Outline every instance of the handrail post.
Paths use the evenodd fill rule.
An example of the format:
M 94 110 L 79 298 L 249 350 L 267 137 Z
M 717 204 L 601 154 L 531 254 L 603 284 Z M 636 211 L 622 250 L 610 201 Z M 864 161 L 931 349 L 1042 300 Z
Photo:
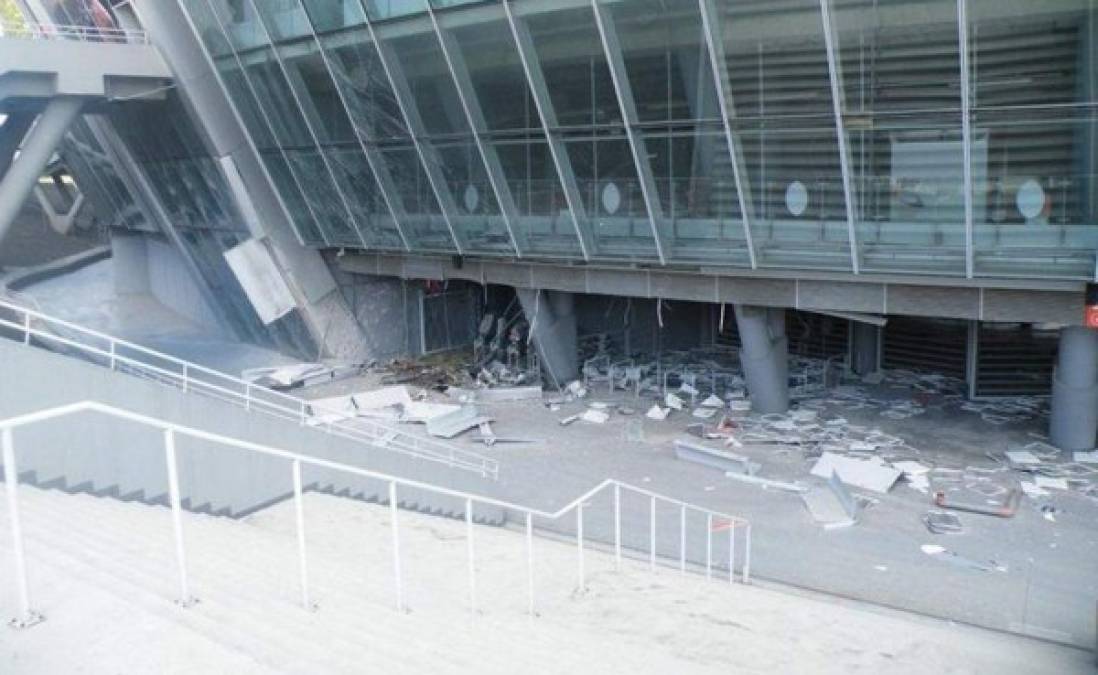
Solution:
M 680 572 L 685 575 L 686 569 L 686 509 L 685 505 L 680 505 Z
M 182 375 L 183 379 L 183 391 L 188 393 L 189 387 L 189 371 L 188 364 L 184 363 L 183 366 L 183 371 Z
M 734 569 L 735 561 L 736 539 L 736 522 L 732 520 L 729 524 L 729 531 L 730 535 L 729 544 L 729 573 L 728 580 L 729 584 L 734 583 Z
M 24 345 L 30 345 L 31 337 L 31 315 L 29 311 L 24 311 L 24 320 L 23 324 L 24 332 Z
M 615 567 L 617 571 L 621 571 L 622 561 L 621 519 L 620 498 L 620 484 L 614 483 L 614 522 L 615 544 Z
M 397 490 L 396 481 L 390 481 L 389 486 L 390 514 L 395 585 L 398 611 L 404 611 L 403 591 L 402 587 L 398 521 Z
M 245 409 L 249 411 L 251 410 L 251 391 L 252 385 L 249 381 L 245 386 Z
M 705 572 L 707 580 L 711 579 L 712 542 L 712 530 L 713 518 L 712 513 L 706 513 L 706 553 Z
M 534 572 L 533 533 L 532 520 L 533 516 L 531 512 L 526 512 L 526 537 L 528 580 L 528 593 L 529 613 L 531 617 L 536 616 L 535 607 Z
M 12 536 L 15 567 L 15 577 L 20 613 L 17 617 L 11 620 L 9 625 L 15 628 L 26 628 L 42 621 L 43 617 L 31 609 L 29 595 L 25 556 L 19 512 L 17 491 L 18 481 L 18 469 L 15 460 L 13 434 L 11 427 L 5 427 L 0 433 L 1 440 L 9 516 Z
M 179 576 L 180 592 L 179 599 L 175 602 L 182 607 L 190 607 L 195 601 L 189 592 L 185 548 L 183 534 L 181 498 L 178 476 L 178 470 L 174 429 L 164 429 L 165 454 L 169 486 L 169 498 L 172 515 L 173 530 Z
M 310 599 L 308 585 L 308 574 L 303 500 L 302 491 L 301 459 L 294 459 L 292 463 L 293 486 L 294 494 L 296 524 L 302 599 L 302 603 L 305 609 L 310 610 L 315 609 Z
M 747 522 L 745 532 L 745 544 L 744 563 L 742 571 L 742 582 L 746 584 L 750 583 L 751 542 L 752 527 L 750 523 Z
M 581 501 L 576 507 L 577 521 L 577 540 L 579 591 L 582 592 L 585 587 L 585 567 L 583 541 L 584 537 L 583 528 L 583 505 Z
M 110 370 L 113 371 L 116 369 L 116 348 L 117 344 L 115 340 L 110 340 L 109 346 L 110 360 Z
M 306 424 L 306 419 L 307 415 L 306 410 L 306 404 L 304 400 L 300 401 L 300 425 L 303 426 Z
M 655 571 L 656 561 L 656 500 L 654 496 L 650 500 L 650 567 L 651 571 Z
M 465 509 L 466 521 L 469 574 L 470 610 L 475 613 L 477 609 L 476 594 L 476 581 L 475 560 L 474 537 L 473 506 L 472 499 L 466 499 Z

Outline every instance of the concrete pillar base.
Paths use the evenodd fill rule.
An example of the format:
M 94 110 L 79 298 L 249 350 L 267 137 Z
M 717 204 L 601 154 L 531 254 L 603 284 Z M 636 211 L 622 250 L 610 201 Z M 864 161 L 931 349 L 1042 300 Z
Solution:
M 1051 443 L 1065 451 L 1081 451 L 1093 448 L 1098 430 L 1098 332 L 1081 326 L 1062 328 L 1056 369 L 1053 375 L 1053 380 L 1049 435 Z
M 741 343 L 740 358 L 753 410 L 762 414 L 786 412 L 789 407 L 788 371 L 788 340 L 784 333 L 784 309 L 736 305 L 735 312 Z
M 533 334 L 533 341 L 541 360 L 542 368 L 550 384 L 560 389 L 579 376 L 577 329 L 573 294 L 560 291 L 549 291 L 534 289 L 515 289 Z
M 879 353 L 879 330 L 877 326 L 858 321 L 851 321 L 850 338 L 852 342 L 852 360 L 851 367 L 854 373 L 863 376 L 877 371 L 880 366 L 878 359 Z

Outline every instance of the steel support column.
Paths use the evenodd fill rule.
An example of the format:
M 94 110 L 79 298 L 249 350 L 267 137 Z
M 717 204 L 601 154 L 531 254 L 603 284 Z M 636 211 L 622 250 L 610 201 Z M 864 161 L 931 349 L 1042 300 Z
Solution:
M 657 218 L 662 218 L 662 211 L 645 144 L 644 138 L 638 135 L 634 128 L 639 122 L 634 99 L 622 55 L 620 43 L 610 11 L 600 5 L 599 0 L 591 0 L 595 20 L 615 91 L 645 204 L 659 260 L 662 266 L 666 264 L 666 246 L 659 228 Z
M 967 0 L 957 0 L 958 27 L 960 65 L 960 86 L 962 125 L 963 171 L 964 222 L 965 232 L 965 260 L 966 278 L 974 278 L 973 223 L 974 218 L 972 164 L 972 141 L 970 117 L 970 107 L 971 99 L 967 11 Z
M 584 260 L 589 261 L 594 248 L 592 236 L 580 223 L 581 218 L 586 222 L 586 212 L 567 150 L 559 137 L 552 131 L 558 124 L 538 56 L 525 21 L 516 20 L 511 9 L 511 0 L 503 0 L 502 4 L 542 127 L 552 161 L 556 170 Z
M 741 145 L 731 126 L 731 118 L 736 114 L 730 86 L 727 76 L 727 59 L 725 55 L 723 41 L 717 40 L 714 27 L 720 19 L 712 0 L 699 0 L 699 7 L 704 35 L 715 85 L 718 101 L 735 183 L 747 250 L 751 268 L 756 269 L 757 263 L 750 222 L 753 212 L 753 204 L 749 190 L 749 183 L 745 180 L 746 172 Z
M 465 118 L 484 166 L 486 174 L 516 255 L 521 259 L 523 249 L 512 225 L 517 218 L 517 209 L 497 152 L 494 147 L 486 145 L 483 136 L 487 131 L 487 126 L 467 65 L 458 45 L 454 44 L 452 36 L 441 29 L 431 3 L 427 2 L 428 14 Z
M 310 119 L 306 112 L 294 86 L 291 82 L 291 75 L 285 65 L 275 42 L 275 38 L 266 23 L 265 17 L 253 0 L 247 0 L 255 13 L 258 24 L 262 27 L 274 59 L 285 80 L 294 104 L 296 106 L 311 140 L 317 151 L 319 157 L 324 166 L 343 207 L 364 249 L 370 249 L 361 227 L 333 169 Z
M 853 274 L 859 274 L 860 268 L 855 226 L 857 210 L 857 206 L 851 180 L 849 143 L 845 131 L 843 116 L 844 105 L 841 66 L 839 62 L 839 47 L 831 10 L 831 0 L 820 0 L 821 13 L 834 115 L 846 212 L 852 269 Z
M 15 154 L 35 119 L 35 115 L 31 113 L 17 112 L 7 113 L 7 118 L 0 127 L 0 180 L 5 175 L 11 164 Z
M 70 126 L 79 114 L 83 105 L 83 100 L 75 97 L 58 97 L 51 99 L 23 140 L 19 154 L 11 163 L 10 167 L 0 178 L 0 245 L 60 143 Z

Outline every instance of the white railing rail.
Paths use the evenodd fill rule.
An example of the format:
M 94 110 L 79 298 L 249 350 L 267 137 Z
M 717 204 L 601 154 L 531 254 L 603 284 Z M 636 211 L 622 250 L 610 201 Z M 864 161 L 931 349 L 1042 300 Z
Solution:
M 66 40 L 107 43 L 149 44 L 148 35 L 145 31 L 108 27 L 44 24 L 29 22 L 0 20 L 0 38 L 10 38 L 36 40 Z
M 497 480 L 500 464 L 493 458 L 432 439 L 418 436 L 366 418 L 317 422 L 312 415 L 318 413 L 340 414 L 307 400 L 267 388 L 198 364 L 194 363 L 0 299 L 0 327 L 8 328 L 27 345 L 37 342 L 43 345 L 64 346 L 96 359 L 111 369 L 137 374 L 183 390 L 204 395 L 254 411 L 318 428 L 333 435 L 387 450 L 473 472 Z M 14 313 L 14 321 L 3 317 L 3 310 Z
M 584 538 L 584 509 L 587 501 L 605 490 L 612 490 L 615 567 L 620 570 L 622 559 L 622 525 L 621 498 L 623 491 L 649 498 L 652 515 L 649 544 L 650 565 L 654 568 L 657 562 L 655 534 L 655 510 L 658 502 L 678 509 L 680 514 L 680 553 L 678 565 L 681 572 L 686 573 L 686 515 L 688 511 L 703 514 L 706 520 L 706 559 L 704 569 L 707 578 L 712 576 L 713 532 L 726 529 L 729 533 L 728 583 L 733 583 L 735 574 L 736 529 L 745 528 L 742 580 L 745 584 L 750 580 L 751 524 L 747 520 L 668 497 L 609 478 L 552 513 L 492 498 L 372 471 L 180 425 L 93 401 L 85 401 L 0 420 L 0 434 L 10 526 L 12 535 L 19 614 L 10 624 L 17 627 L 29 626 L 43 619 L 31 605 L 18 502 L 18 470 L 13 430 L 81 412 L 93 412 L 160 429 L 163 433 L 179 588 L 178 604 L 186 607 L 195 601 L 189 588 L 175 437 L 184 436 L 288 460 L 292 478 L 302 606 L 315 610 L 309 592 L 307 543 L 302 495 L 305 488 L 302 477 L 303 465 L 376 480 L 388 485 L 394 572 L 394 589 L 397 610 L 404 610 L 398 510 L 399 489 L 406 488 L 464 500 L 467 536 L 470 605 L 475 610 L 477 606 L 473 511 L 477 505 L 501 508 L 524 516 L 528 583 L 528 610 L 532 616 L 536 610 L 533 543 L 534 517 L 557 522 L 575 512 L 578 573 L 578 588 L 585 589 Z

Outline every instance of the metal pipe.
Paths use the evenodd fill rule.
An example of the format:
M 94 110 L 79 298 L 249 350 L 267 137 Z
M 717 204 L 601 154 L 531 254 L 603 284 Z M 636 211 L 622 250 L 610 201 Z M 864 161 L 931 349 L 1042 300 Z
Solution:
M 620 571 L 622 563 L 621 519 L 620 496 L 620 484 L 614 483 L 614 521 L 615 543 L 615 566 L 616 570 Z
M 474 538 L 473 507 L 473 503 L 471 499 L 466 499 L 466 509 L 465 507 L 468 563 L 470 606 L 471 611 L 476 612 L 477 607 L 476 596 L 476 582 L 475 561 Z
M 578 566 L 579 589 L 582 593 L 585 587 L 585 566 L 583 541 L 584 537 L 583 522 L 583 504 L 581 503 L 576 506 L 577 522 L 577 534 Z
M 16 587 L 20 614 L 12 622 L 13 627 L 27 627 L 41 621 L 42 617 L 31 609 L 30 603 L 24 546 L 22 534 L 17 491 L 18 485 L 18 472 L 14 451 L 13 432 L 10 427 L 5 427 L 0 433 L 5 474 L 5 480 L 13 548 Z
M 527 558 L 528 582 L 528 609 L 530 616 L 535 616 L 534 567 L 532 513 L 526 512 L 526 536 Z
M 309 610 L 313 608 L 309 595 L 308 580 L 307 558 L 302 488 L 301 465 L 300 460 L 296 459 L 292 462 L 292 471 L 297 539 L 301 582 L 302 604 L 305 609 Z
M 396 482 L 389 482 L 389 489 L 390 513 L 392 539 L 393 559 L 395 579 L 395 587 L 398 611 L 404 611 L 404 607 L 399 540 L 397 494 L 397 486 Z
M 187 574 L 186 556 L 183 533 L 181 498 L 178 475 L 175 439 L 174 430 L 168 429 L 163 432 L 164 438 L 166 462 L 169 486 L 169 500 L 171 509 L 174 540 L 179 577 L 180 594 L 176 604 L 186 607 L 193 604 L 193 599 L 190 595 Z

